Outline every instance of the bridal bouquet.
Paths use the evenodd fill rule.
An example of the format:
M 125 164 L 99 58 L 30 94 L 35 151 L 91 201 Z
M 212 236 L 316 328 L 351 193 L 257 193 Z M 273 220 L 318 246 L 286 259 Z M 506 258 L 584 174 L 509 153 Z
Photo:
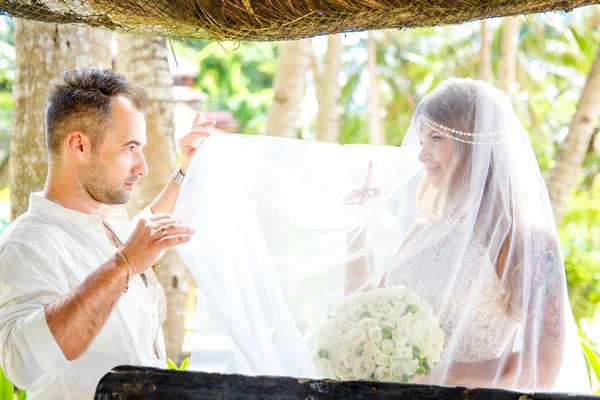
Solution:
M 321 326 L 317 338 L 317 351 L 314 357 L 317 370 L 324 378 L 346 380 L 386 381 L 407 383 L 415 374 L 426 374 L 440 358 L 446 337 L 440 326 L 440 317 L 433 314 L 432 306 L 404 286 L 397 286 L 392 288 L 379 288 L 344 299 L 324 321 Z

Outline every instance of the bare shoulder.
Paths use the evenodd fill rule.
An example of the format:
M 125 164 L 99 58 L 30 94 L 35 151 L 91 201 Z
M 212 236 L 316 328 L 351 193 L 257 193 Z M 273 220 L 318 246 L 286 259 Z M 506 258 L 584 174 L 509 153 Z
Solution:
M 431 224 L 431 220 L 428 218 L 424 216 L 419 216 L 410 226 L 406 236 L 408 238 L 412 237 L 417 234 L 419 233 Z
M 400 245 L 401 250 L 413 237 L 421 232 L 425 229 L 431 224 L 431 220 L 424 216 L 420 216 L 413 221 Z

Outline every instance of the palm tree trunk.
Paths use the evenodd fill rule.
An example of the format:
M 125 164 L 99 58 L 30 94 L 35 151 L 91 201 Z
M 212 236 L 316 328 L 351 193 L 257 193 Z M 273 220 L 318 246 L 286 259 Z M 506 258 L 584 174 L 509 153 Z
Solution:
M 105 31 L 69 25 L 51 24 L 15 19 L 15 76 L 13 88 L 14 109 L 13 128 L 10 150 L 9 180 L 11 209 L 10 218 L 13 220 L 27 210 L 30 193 L 42 190 L 47 174 L 48 164 L 45 137 L 45 91 L 49 81 L 60 77 L 63 71 L 71 69 L 79 69 L 84 67 L 107 68 L 112 67 L 110 47 L 112 33 Z
M 137 184 L 127 208 L 132 215 L 139 212 L 157 196 L 171 177 L 177 162 L 174 139 L 174 119 L 172 91 L 173 80 L 170 74 L 167 57 L 167 39 L 163 37 L 121 35 L 119 51 L 117 59 L 117 69 L 128 77 L 140 83 L 149 93 L 149 112 L 146 117 L 147 144 L 144 151 L 150 174 Z M 185 334 L 185 303 L 189 278 L 186 266 L 175 251 L 169 250 L 165 254 L 160 267 L 155 272 L 165 291 L 167 299 L 167 316 L 163 325 L 166 341 L 167 357 L 179 361 L 181 357 L 181 348 Z
M 516 60 L 518 47 L 519 21 L 517 17 L 506 17 L 502 19 L 502 37 L 500 59 L 498 83 L 499 89 L 504 91 L 511 99 L 514 94 L 516 78 Z
M 600 79 L 600 51 L 589 74 L 578 105 L 577 109 L 565 140 L 557 156 L 555 166 L 551 172 L 548 183 L 549 195 L 552 203 L 555 221 L 559 223 L 564 213 L 569 192 L 575 183 L 585 155 L 596 126 L 600 117 Z
M 481 57 L 479 65 L 479 79 L 486 81 L 493 84 L 492 57 L 492 47 L 489 32 L 489 28 L 486 20 L 480 20 L 481 32 L 481 44 L 480 55 Z
M 319 75 L 318 79 L 314 79 L 317 83 L 316 88 L 317 98 L 319 106 L 316 129 L 316 140 L 328 142 L 337 142 L 339 131 L 339 113 L 338 109 L 341 92 L 341 88 L 338 77 L 341 67 L 341 62 L 342 46 L 341 35 L 330 35 L 328 38 L 328 45 L 324 63 L 325 64 L 324 71 Z M 314 74 L 315 68 L 312 69 Z
M 368 100 L 368 127 L 369 143 L 377 145 L 386 145 L 386 139 L 382 128 L 381 119 L 379 113 L 379 106 L 380 102 L 379 95 L 379 88 L 376 68 L 377 64 L 377 45 L 372 33 L 369 30 L 367 38 L 367 59 L 369 79 Z
M 313 54 L 312 44 L 308 39 L 303 40 L 283 42 L 280 48 L 280 61 L 278 69 L 274 79 L 274 99 L 269 111 L 266 131 L 266 135 L 273 136 L 297 138 L 296 123 L 298 114 L 304 91 L 306 75 L 311 65 Z

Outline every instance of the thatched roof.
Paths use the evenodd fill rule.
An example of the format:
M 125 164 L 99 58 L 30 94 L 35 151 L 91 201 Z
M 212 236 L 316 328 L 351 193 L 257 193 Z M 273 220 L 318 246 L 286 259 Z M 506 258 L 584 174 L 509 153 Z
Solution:
M 406 28 L 453 24 L 484 18 L 561 10 L 569 11 L 580 6 L 600 3 L 600 0 L 0 0 L 0 12 L 14 17 L 59 23 L 77 23 L 132 33 L 158 35 L 172 35 L 190 38 L 255 41 L 298 39 L 323 34 L 387 28 Z

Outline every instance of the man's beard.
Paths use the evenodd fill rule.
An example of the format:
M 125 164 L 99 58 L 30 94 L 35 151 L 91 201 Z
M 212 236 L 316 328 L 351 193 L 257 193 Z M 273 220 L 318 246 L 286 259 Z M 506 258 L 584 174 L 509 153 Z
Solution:
M 84 191 L 94 200 L 100 203 L 109 205 L 124 204 L 128 202 L 130 198 L 130 192 L 122 186 L 115 188 L 110 187 L 111 180 L 110 175 L 106 172 L 106 168 L 98 158 L 94 158 L 91 164 L 85 167 L 81 170 L 79 175 L 81 184 Z M 127 182 L 136 182 L 135 177 L 131 177 Z

